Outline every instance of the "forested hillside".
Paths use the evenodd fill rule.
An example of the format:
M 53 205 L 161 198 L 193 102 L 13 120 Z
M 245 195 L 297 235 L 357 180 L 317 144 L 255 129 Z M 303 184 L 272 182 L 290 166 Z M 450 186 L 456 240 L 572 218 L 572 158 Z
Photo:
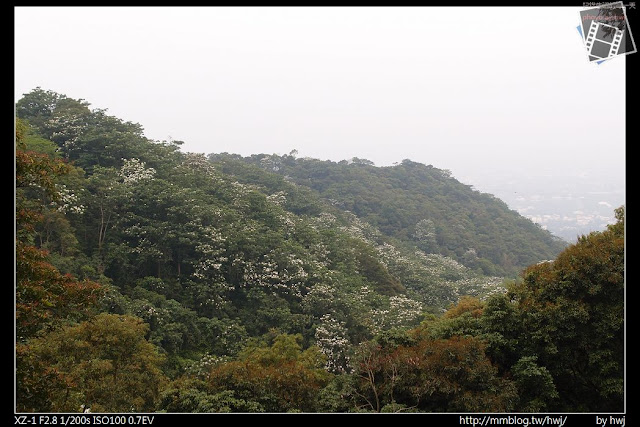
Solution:
M 17 411 L 305 412 L 458 411 L 615 411 L 622 405 L 624 244 L 623 209 L 618 210 L 619 223 L 607 231 L 587 236 L 561 253 L 556 261 L 534 264 L 560 253 L 559 242 L 491 197 L 473 191 L 437 169 L 406 161 L 394 168 L 376 168 L 363 162 L 335 163 L 276 156 L 205 155 L 181 152 L 181 141 L 152 141 L 145 137 L 141 126 L 113 117 L 85 102 L 37 88 L 16 104 L 16 377 Z M 519 280 L 504 280 L 529 265 Z
M 216 164 L 222 163 L 224 172 L 233 173 L 249 181 L 254 177 L 238 171 L 234 161 L 240 160 L 284 176 L 287 180 L 314 190 L 325 200 L 340 209 L 350 211 L 363 221 L 377 228 L 383 235 L 397 239 L 422 251 L 447 256 L 483 274 L 494 275 L 514 275 L 530 264 L 555 257 L 567 244 L 507 207 L 505 203 L 489 194 L 479 192 L 453 178 L 448 171 L 406 160 L 392 167 L 376 167 L 369 161 L 355 158 L 349 161 L 333 162 L 307 158 L 296 158 L 295 151 L 285 156 L 260 154 L 245 158 L 224 154 L 212 154 L 208 157 Z

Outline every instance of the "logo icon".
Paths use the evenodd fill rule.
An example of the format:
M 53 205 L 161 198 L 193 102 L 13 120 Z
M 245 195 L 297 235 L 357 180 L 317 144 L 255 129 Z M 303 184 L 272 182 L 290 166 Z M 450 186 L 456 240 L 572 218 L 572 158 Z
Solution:
M 599 63 L 619 56 L 636 52 L 636 47 L 628 23 L 625 8 L 622 2 L 616 2 L 602 5 L 598 7 L 585 10 L 580 12 L 581 22 L 578 28 L 582 35 L 587 53 L 589 61 L 596 61 Z

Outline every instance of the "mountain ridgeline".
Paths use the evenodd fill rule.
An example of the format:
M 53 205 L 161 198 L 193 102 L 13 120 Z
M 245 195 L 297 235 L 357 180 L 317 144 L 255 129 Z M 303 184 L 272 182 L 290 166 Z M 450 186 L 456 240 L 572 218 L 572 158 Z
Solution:
M 119 119 L 82 101 L 36 87 L 16 103 L 16 405 L 19 412 L 390 412 L 619 411 L 623 395 L 621 347 L 623 324 L 624 209 L 616 211 L 619 223 L 602 233 L 593 233 L 570 247 L 510 209 L 501 201 L 457 181 L 448 172 L 406 160 L 392 167 L 376 167 L 364 159 L 336 162 L 276 155 L 195 154 L 180 151 L 181 141 L 153 141 L 145 137 L 141 125 Z

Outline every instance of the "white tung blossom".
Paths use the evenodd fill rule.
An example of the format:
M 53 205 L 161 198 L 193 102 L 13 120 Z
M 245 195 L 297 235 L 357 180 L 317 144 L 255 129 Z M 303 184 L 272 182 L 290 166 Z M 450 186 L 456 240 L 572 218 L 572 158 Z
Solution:
M 131 159 L 123 159 L 124 163 L 118 174 L 123 180 L 123 184 L 130 185 L 135 184 L 139 182 L 153 179 L 156 172 L 154 168 L 146 168 L 145 163 L 135 158 Z
M 379 332 L 383 330 L 396 327 L 407 326 L 419 319 L 423 312 L 423 308 L 421 303 L 405 296 L 393 296 L 389 298 L 389 305 L 384 308 L 376 309 L 372 310 L 372 315 L 374 328 L 374 332 Z
M 379 230 L 370 224 L 362 220 L 354 214 L 347 211 L 349 225 L 347 226 L 340 227 L 341 230 L 354 237 L 371 244 L 375 244 L 375 241 L 381 238 L 381 234 Z
M 316 217 L 312 218 L 312 222 L 313 226 L 323 229 L 329 228 L 334 226 L 337 220 L 336 216 L 330 213 L 326 212 L 322 212 Z
M 321 352 L 327 356 L 327 361 L 325 367 L 329 372 L 338 373 L 350 372 L 350 359 L 348 353 L 351 344 L 347 338 L 347 330 L 344 323 L 332 318 L 330 314 L 324 314 L 321 318 L 315 333 L 316 344 L 319 348 Z
M 226 239 L 219 231 L 212 227 L 208 226 L 202 227 L 203 235 L 206 236 L 206 240 L 202 240 L 194 247 L 199 254 L 198 260 L 194 265 L 194 271 L 193 276 L 197 279 L 221 279 L 221 268 L 224 262 L 228 261 L 227 257 L 223 256 L 226 251 L 225 245 Z
M 288 254 L 284 258 L 280 257 L 276 260 L 275 253 L 272 251 L 264 257 L 262 261 L 255 262 L 251 261 L 244 261 L 241 263 L 244 270 L 244 286 L 260 286 L 267 290 L 284 292 L 302 299 L 302 293 L 309 276 L 302 259 L 297 258 L 294 254 Z
M 156 244 L 152 242 L 145 237 L 142 237 L 136 246 L 130 249 L 131 252 L 136 254 L 143 255 L 148 256 L 146 257 L 157 259 L 163 256 L 163 252 L 159 249 Z
M 208 376 L 213 366 L 219 363 L 227 361 L 228 358 L 216 356 L 211 354 L 207 352 L 197 361 L 195 361 L 185 367 L 185 371 L 189 374 L 200 377 L 206 379 Z
M 267 200 L 281 207 L 285 205 L 287 200 L 286 193 L 287 192 L 281 191 L 274 193 L 267 196 Z
M 281 225 L 285 232 L 287 236 L 294 232 L 296 228 L 295 215 L 289 212 L 285 212 L 278 216 L 281 223 Z
M 199 171 L 203 173 L 210 178 L 216 177 L 216 172 L 215 168 L 211 162 L 206 158 L 204 154 L 198 153 L 186 153 L 185 158 L 181 164 L 181 166 L 190 169 Z
M 51 140 L 62 144 L 64 149 L 68 152 L 76 148 L 76 144 L 80 136 L 86 131 L 87 127 L 86 116 L 79 114 L 73 114 L 75 115 L 54 116 L 45 123 L 45 127 L 51 132 Z
M 86 207 L 79 203 L 79 198 L 73 191 L 69 189 L 64 185 L 60 185 L 56 184 L 56 188 L 58 195 L 58 200 L 50 203 L 58 212 L 65 213 L 75 213 L 80 214 L 84 213 Z
M 319 313 L 326 314 L 332 311 L 337 298 L 337 289 L 331 284 L 322 282 L 314 285 L 302 299 L 302 306 L 306 313 Z

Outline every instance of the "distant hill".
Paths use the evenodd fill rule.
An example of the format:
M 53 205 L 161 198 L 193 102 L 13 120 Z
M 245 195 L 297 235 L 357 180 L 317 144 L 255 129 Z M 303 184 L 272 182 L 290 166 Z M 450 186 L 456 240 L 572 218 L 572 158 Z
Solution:
M 566 243 L 509 208 L 504 202 L 489 194 L 479 192 L 453 178 L 449 171 L 407 160 L 393 167 L 376 167 L 370 161 L 359 159 L 337 162 L 305 158 L 297 158 L 293 155 L 256 155 L 244 157 L 226 154 L 210 154 L 209 159 L 215 164 L 224 164 L 223 171 L 237 174 L 241 180 L 253 181 L 251 175 L 238 169 L 233 162 L 241 161 L 280 175 L 287 180 L 315 191 L 325 200 L 337 208 L 347 211 L 376 228 L 385 236 L 394 238 L 405 245 L 417 248 L 426 253 L 437 254 L 451 258 L 484 275 L 514 275 L 530 264 L 553 258 L 565 247 Z

